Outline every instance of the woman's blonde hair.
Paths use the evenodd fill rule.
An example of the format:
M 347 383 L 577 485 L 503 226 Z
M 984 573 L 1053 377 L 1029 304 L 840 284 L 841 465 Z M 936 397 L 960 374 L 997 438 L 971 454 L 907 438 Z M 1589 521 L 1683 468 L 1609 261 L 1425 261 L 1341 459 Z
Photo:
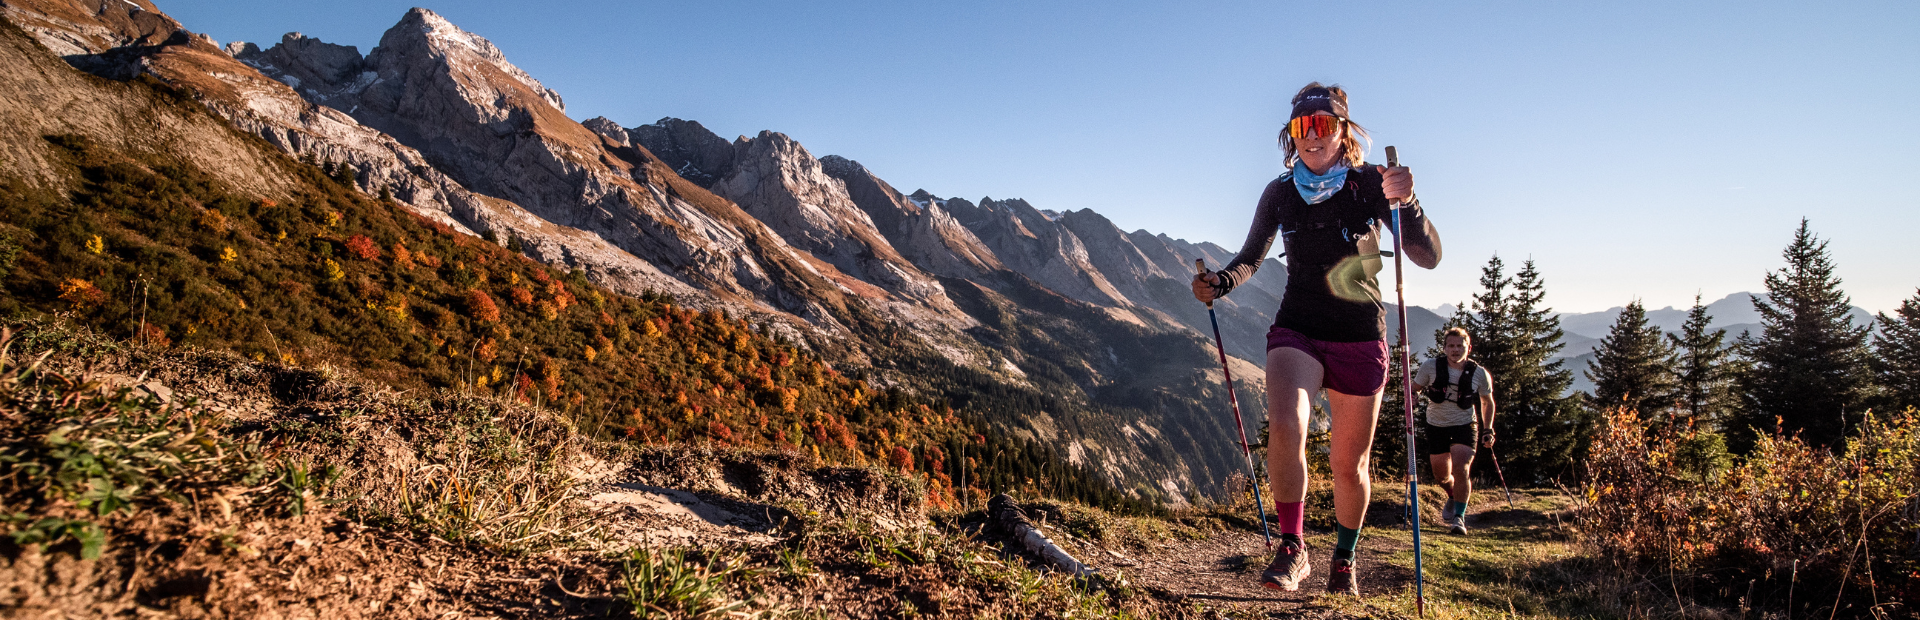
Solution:
M 1447 330 L 1442 337 L 1443 344 L 1447 338 L 1456 336 L 1462 339 L 1462 344 L 1470 347 L 1472 343 L 1472 338 L 1466 329 L 1459 327 L 1454 327 Z
M 1343 128 L 1341 143 L 1343 159 L 1348 168 L 1356 168 L 1364 164 L 1367 146 L 1370 142 L 1369 135 L 1365 128 L 1347 118 L 1341 117 Z M 1340 107 L 1346 107 L 1347 95 L 1343 88 L 1338 85 L 1323 85 L 1316 81 L 1304 86 L 1291 100 L 1290 104 L 1298 104 L 1309 90 L 1324 89 L 1340 102 Z M 1285 157 L 1285 164 L 1289 169 L 1299 160 L 1291 134 L 1283 127 L 1280 134 L 1280 141 Z

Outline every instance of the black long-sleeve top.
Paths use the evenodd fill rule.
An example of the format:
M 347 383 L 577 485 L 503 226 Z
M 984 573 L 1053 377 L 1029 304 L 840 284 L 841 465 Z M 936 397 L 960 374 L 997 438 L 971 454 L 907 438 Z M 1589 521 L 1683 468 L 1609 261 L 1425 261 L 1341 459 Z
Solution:
M 1376 276 L 1382 266 L 1380 251 L 1381 229 L 1391 225 L 1391 208 L 1381 188 L 1381 173 L 1371 165 L 1349 171 L 1344 188 L 1320 204 L 1308 204 L 1299 194 L 1289 173 L 1270 183 L 1261 196 L 1250 232 L 1238 255 L 1219 272 L 1220 283 L 1215 296 L 1223 296 L 1254 275 L 1278 235 L 1285 242 L 1288 280 L 1274 326 L 1289 328 L 1313 339 L 1332 342 L 1366 342 L 1385 338 L 1384 308 Z M 1437 265 L 1442 254 L 1437 233 L 1415 198 L 1401 208 L 1403 249 L 1408 260 L 1428 270 Z

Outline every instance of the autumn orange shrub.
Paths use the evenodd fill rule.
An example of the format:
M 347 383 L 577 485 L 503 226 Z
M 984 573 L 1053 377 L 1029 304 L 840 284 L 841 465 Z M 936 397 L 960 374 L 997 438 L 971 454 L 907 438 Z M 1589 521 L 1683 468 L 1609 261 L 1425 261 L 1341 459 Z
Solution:
M 394 264 L 404 269 L 412 269 L 414 265 L 412 252 L 402 243 L 395 243 L 391 249 L 391 251 L 394 256 Z
M 498 322 L 501 318 L 500 310 L 491 297 L 486 292 L 476 289 L 472 289 L 465 295 L 465 302 L 471 318 L 484 323 Z
M 561 310 L 563 310 L 574 302 L 574 298 L 567 289 L 564 283 L 557 281 L 553 281 L 546 284 L 546 293 Z
M 1869 417 L 1837 452 L 1808 445 L 1798 437 L 1778 433 L 1761 437 L 1753 451 L 1724 471 L 1713 464 L 1715 436 L 1681 425 L 1660 425 L 1657 431 L 1632 411 L 1610 412 L 1593 440 L 1587 478 L 1577 499 L 1579 532 L 1592 549 L 1626 567 L 1664 573 L 1699 596 L 1759 608 L 1784 608 L 1785 597 L 1737 601 L 1751 589 L 1763 593 L 1797 588 L 1793 615 L 1853 604 L 1858 611 L 1892 602 L 1911 606 L 1920 596 L 1920 413 L 1910 410 L 1893 416 Z
M 59 284 L 60 293 L 58 298 L 70 302 L 75 309 L 85 310 L 99 305 L 106 300 L 105 294 L 90 281 L 82 279 L 66 279 Z
M 509 290 L 508 297 L 515 305 L 524 307 L 532 304 L 534 300 L 532 293 L 525 288 L 517 287 Z
M 914 460 L 911 452 L 907 449 L 903 447 L 895 446 L 888 451 L 887 458 L 887 463 L 895 469 L 905 473 L 909 473 L 913 471 Z

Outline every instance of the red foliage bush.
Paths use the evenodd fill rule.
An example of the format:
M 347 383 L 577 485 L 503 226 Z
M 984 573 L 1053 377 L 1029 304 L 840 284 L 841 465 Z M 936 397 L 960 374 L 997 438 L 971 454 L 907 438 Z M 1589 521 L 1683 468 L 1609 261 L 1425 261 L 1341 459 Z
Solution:
M 522 306 L 528 306 L 532 304 L 534 300 L 532 293 L 525 288 L 516 287 L 509 291 L 509 298 L 515 305 Z
M 732 443 L 734 439 L 734 431 L 727 425 L 718 421 L 710 421 L 708 427 L 708 433 L 715 441 L 725 444 Z
M 889 465 L 904 473 L 913 471 L 914 460 L 911 452 L 905 448 L 896 446 L 892 448 L 888 453 L 887 458 Z
M 465 303 L 471 318 L 484 323 L 498 322 L 501 318 L 500 310 L 493 300 L 486 292 L 476 289 L 472 289 L 466 294 Z
M 172 344 L 168 338 L 164 330 L 157 326 L 152 324 L 147 324 L 142 327 L 138 336 L 138 342 L 150 347 L 163 348 L 169 348 Z
M 529 376 L 524 373 L 519 373 L 515 379 L 513 397 L 522 402 L 530 402 L 535 389 L 535 383 Z
M 363 235 L 353 235 L 346 240 L 345 247 L 354 256 L 362 260 L 377 260 L 381 253 L 380 247 L 368 237 Z

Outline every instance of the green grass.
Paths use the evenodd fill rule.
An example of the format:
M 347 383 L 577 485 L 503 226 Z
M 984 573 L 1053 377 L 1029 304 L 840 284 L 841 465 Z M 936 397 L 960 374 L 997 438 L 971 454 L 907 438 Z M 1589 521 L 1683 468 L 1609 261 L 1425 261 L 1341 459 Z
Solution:
M 1439 619 L 1528 618 L 1550 619 L 1719 618 L 1718 612 L 1689 605 L 1683 613 L 1670 594 L 1663 596 L 1653 584 L 1635 580 L 1588 554 L 1565 527 L 1551 517 L 1569 508 L 1569 499 L 1553 490 L 1523 490 L 1514 492 L 1515 506 L 1510 509 L 1503 503 L 1478 503 L 1469 515 L 1470 536 L 1456 536 L 1424 518 L 1422 535 L 1426 617 Z M 1326 598 L 1344 611 L 1357 614 L 1385 611 L 1412 617 L 1419 612 L 1411 582 L 1403 589 L 1386 596 L 1371 596 L 1361 601 Z M 1412 548 L 1371 560 L 1409 569 L 1415 564 Z M 1363 532 L 1363 536 L 1407 536 L 1405 529 Z M 1315 536 L 1310 542 L 1317 548 L 1331 548 L 1333 535 Z

